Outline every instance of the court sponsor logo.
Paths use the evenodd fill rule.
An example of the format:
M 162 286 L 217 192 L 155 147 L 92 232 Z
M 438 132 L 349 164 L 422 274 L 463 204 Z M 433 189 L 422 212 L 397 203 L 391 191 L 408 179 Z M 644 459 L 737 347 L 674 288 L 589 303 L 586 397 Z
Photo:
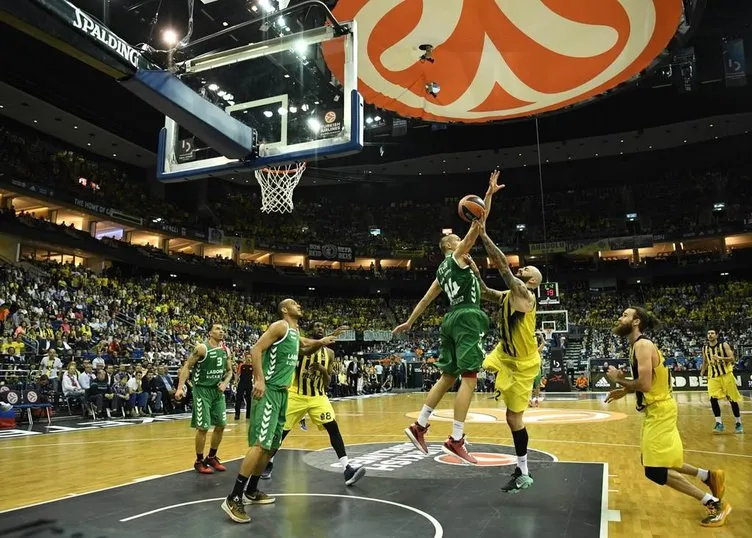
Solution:
M 72 22 L 74 27 L 83 31 L 96 39 L 137 68 L 140 55 L 138 51 L 113 33 L 104 26 L 96 22 L 87 14 L 74 6 L 75 20 Z
M 358 49 L 359 89 L 365 101 L 408 117 L 419 117 L 431 121 L 481 122 L 534 115 L 586 101 L 630 80 L 646 68 L 661 54 L 677 31 L 683 11 L 682 0 L 600 0 L 596 2 L 566 1 L 433 0 L 429 2 L 394 0 L 339 0 L 333 12 L 339 20 L 356 20 L 358 25 Z M 341 81 L 343 74 L 342 46 L 332 43 L 323 46 L 326 62 Z M 419 47 L 425 43 L 434 48 L 428 56 Z
M 542 408 L 532 408 L 525 411 L 525 423 L 556 424 L 591 423 L 625 419 L 626 415 L 618 412 L 595 410 L 586 410 L 562 408 Z M 466 422 L 473 423 L 506 422 L 505 408 L 473 408 L 468 413 Z M 434 411 L 430 417 L 431 421 L 449 422 L 453 420 L 452 409 Z M 418 419 L 419 412 L 406 413 L 409 418 Z
M 397 443 L 372 443 L 348 446 L 348 454 L 351 466 L 364 466 L 369 476 L 385 477 L 401 479 L 428 479 L 489 478 L 488 471 L 484 471 L 482 467 L 504 467 L 517 465 L 514 447 L 494 444 L 474 443 L 470 441 L 468 445 L 469 451 L 480 461 L 477 466 L 464 464 L 455 456 L 443 452 L 442 443 L 428 443 L 428 455 L 416 450 L 411 442 Z M 328 448 L 306 454 L 303 459 L 307 464 L 322 470 L 341 473 L 342 469 L 332 448 Z M 528 460 L 536 464 L 557 462 L 553 455 L 537 450 L 529 450 Z

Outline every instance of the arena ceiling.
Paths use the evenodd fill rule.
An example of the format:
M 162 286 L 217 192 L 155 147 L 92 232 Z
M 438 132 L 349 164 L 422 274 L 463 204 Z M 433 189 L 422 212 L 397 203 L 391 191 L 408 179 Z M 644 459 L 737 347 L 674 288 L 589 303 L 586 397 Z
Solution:
M 388 173 L 388 164 L 443 153 L 469 152 L 468 160 L 480 151 L 504 148 L 510 151 L 537 143 L 561 145 L 561 141 L 630 133 L 667 125 L 705 125 L 698 120 L 752 110 L 749 90 L 726 90 L 719 40 L 750 34 L 752 3 L 729 0 L 647 0 L 590 2 L 585 0 L 508 0 L 501 11 L 494 0 L 370 0 L 327 0 L 339 20 L 356 17 L 361 35 L 361 89 L 372 113 L 384 119 L 367 127 L 367 149 L 360 155 L 331 162 L 328 166 L 353 169 L 381 166 Z M 0 40 L 0 65 L 7 83 L 153 152 L 163 118 L 107 76 L 9 27 L 3 27 L 4 40 Z M 72 0 L 78 7 L 108 22 L 110 27 L 131 44 L 144 43 L 160 49 L 163 30 L 173 28 L 180 37 L 187 33 L 189 0 Z M 192 40 L 223 30 L 228 33 L 206 47 L 197 47 L 192 53 L 264 40 L 271 29 L 258 25 L 232 30 L 234 26 L 260 14 L 275 0 L 195 0 Z M 695 89 L 682 93 L 676 71 L 658 68 L 638 82 L 633 81 L 672 40 L 683 6 L 694 19 L 685 23 L 682 45 L 694 47 L 697 68 Z M 546 43 L 550 50 L 528 46 L 534 32 L 525 13 L 543 13 L 542 5 L 554 8 L 560 16 L 548 22 L 549 31 L 533 37 Z M 442 44 L 433 50 L 432 62 L 411 57 L 403 43 L 417 40 Z M 295 13 L 295 28 L 309 28 L 323 22 L 322 11 L 311 8 Z M 648 5 L 657 11 L 651 25 L 636 25 L 633 20 L 643 20 Z M 269 73 L 249 73 L 246 84 L 263 84 Z M 439 81 L 442 90 L 434 97 L 426 94 L 426 81 Z M 610 97 L 591 101 L 595 96 L 617 89 Z M 536 125 L 529 116 L 545 112 Z M 575 40 L 558 38 L 564 34 L 580 36 Z M 457 167 L 466 169 L 464 157 Z M 564 106 L 565 112 L 550 113 Z

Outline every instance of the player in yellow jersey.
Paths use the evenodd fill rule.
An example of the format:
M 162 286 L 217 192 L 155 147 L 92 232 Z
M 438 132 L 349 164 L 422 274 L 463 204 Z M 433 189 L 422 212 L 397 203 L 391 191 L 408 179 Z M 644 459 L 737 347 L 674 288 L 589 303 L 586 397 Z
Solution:
M 343 468 L 345 484 L 349 486 L 354 484 L 364 476 L 366 471 L 365 467 L 354 468 L 350 465 L 342 436 L 337 423 L 334 410 L 326 394 L 332 376 L 335 354 L 331 348 L 324 347 L 309 355 L 302 357 L 298 362 L 292 383 L 288 390 L 288 401 L 285 424 L 282 434 L 282 442 L 298 422 L 307 415 L 320 430 L 324 429 L 329 433 L 330 442 Z M 312 329 L 312 337 L 318 340 L 325 336 L 325 328 L 323 322 L 315 322 Z M 273 467 L 273 456 L 261 476 L 262 480 L 271 478 Z
M 506 408 L 506 420 L 513 437 L 518 463 L 510 481 L 502 487 L 502 491 L 515 493 L 534 484 L 527 465 L 528 434 L 523 421 L 523 415 L 528 406 L 535 379 L 540 374 L 541 362 L 538 342 L 535 335 L 536 324 L 535 319 L 537 302 L 532 290 L 540 285 L 542 278 L 540 271 L 534 266 L 519 267 L 516 276 L 512 271 L 506 257 L 486 233 L 485 222 L 490 211 L 493 194 L 499 190 L 496 184 L 497 176 L 491 176 L 485 198 L 486 213 L 481 220 L 481 237 L 487 253 L 510 289 L 502 292 L 488 288 L 477 273 L 481 287 L 481 298 L 499 303 L 499 344 L 483 361 L 482 366 L 484 370 L 496 372 L 496 399 L 503 398 Z M 472 264 L 473 271 L 478 269 Z
M 613 330 L 615 335 L 627 338 L 630 345 L 630 357 L 633 379 L 628 381 L 623 371 L 610 366 L 607 376 L 622 387 L 610 392 L 605 401 L 609 403 L 624 397 L 627 393 L 635 393 L 637 402 L 637 410 L 644 413 L 640 442 L 642 463 L 646 478 L 660 485 L 666 485 L 698 500 L 707 508 L 708 514 L 701 522 L 701 526 L 716 527 L 724 525 L 732 507 L 722 500 L 725 489 L 725 478 L 723 470 L 709 471 L 684 463 L 682 442 L 677 425 L 677 404 L 673 398 L 671 374 L 659 349 L 643 333 L 657 326 L 658 322 L 651 313 L 640 307 L 629 307 L 622 314 Z M 696 476 L 710 488 L 711 493 L 707 493 L 692 484 L 683 475 Z
M 728 342 L 719 342 L 717 332 L 714 328 L 707 331 L 707 341 L 702 350 L 703 361 L 700 376 L 708 375 L 708 391 L 715 420 L 714 432 L 721 433 L 725 430 L 722 420 L 719 399 L 725 398 L 729 401 L 736 423 L 735 431 L 740 434 L 744 432 L 741 421 L 739 403 L 743 400 L 736 384 L 736 380 L 733 374 L 734 354 Z

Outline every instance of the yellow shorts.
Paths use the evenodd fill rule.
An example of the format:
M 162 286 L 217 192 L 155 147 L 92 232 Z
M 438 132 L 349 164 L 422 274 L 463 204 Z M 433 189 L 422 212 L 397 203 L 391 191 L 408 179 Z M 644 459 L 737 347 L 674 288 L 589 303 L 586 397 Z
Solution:
M 540 372 L 541 360 L 539 353 L 524 357 L 511 357 L 503 353 L 500 344 L 483 360 L 482 368 L 489 371 L 497 372 L 495 384 L 497 401 L 502 398 L 507 408 L 513 412 L 522 412 L 528 408 L 529 402 L 535 379 Z
M 683 466 L 683 446 L 677 425 L 677 404 L 672 397 L 671 399 L 653 403 L 644 410 L 645 416 L 642 424 L 640 444 L 643 467 L 658 467 L 675 468 Z
M 742 398 L 740 393 L 736 384 L 736 379 L 733 374 L 729 373 L 715 378 L 708 377 L 708 393 L 711 398 L 721 399 L 726 398 L 730 401 L 735 402 L 741 402 Z
M 304 416 L 308 414 L 311 420 L 319 429 L 323 429 L 323 425 L 335 420 L 335 414 L 332 406 L 327 396 L 304 396 L 291 392 L 289 394 L 284 430 L 290 430 L 297 425 Z

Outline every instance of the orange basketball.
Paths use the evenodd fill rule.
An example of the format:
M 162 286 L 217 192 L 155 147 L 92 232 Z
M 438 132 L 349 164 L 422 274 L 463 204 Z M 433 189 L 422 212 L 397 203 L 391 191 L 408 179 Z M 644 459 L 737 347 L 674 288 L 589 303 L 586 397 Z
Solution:
M 467 195 L 461 199 L 458 205 L 458 213 L 461 218 L 467 222 L 473 221 L 482 217 L 485 210 L 484 200 L 476 195 Z

